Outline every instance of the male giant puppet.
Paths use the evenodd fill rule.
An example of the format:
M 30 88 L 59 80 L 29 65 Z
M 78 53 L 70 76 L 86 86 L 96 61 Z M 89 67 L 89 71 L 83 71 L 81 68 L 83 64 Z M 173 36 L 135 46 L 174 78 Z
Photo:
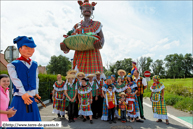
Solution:
M 89 0 L 86 0 L 83 2 L 80 0 L 78 2 L 79 6 L 80 4 L 81 13 L 81 17 L 84 17 L 84 20 L 74 25 L 71 36 L 72 35 L 83 34 L 90 33 L 94 34 L 97 36 L 99 36 L 99 40 L 93 43 L 95 49 L 92 50 L 80 51 L 75 50 L 74 58 L 73 63 L 73 69 L 76 69 L 77 71 L 85 73 L 86 75 L 95 73 L 98 71 L 100 71 L 100 73 L 103 73 L 103 66 L 101 57 L 99 49 L 101 49 L 104 44 L 104 38 L 102 30 L 102 26 L 100 22 L 98 21 L 92 21 L 94 20 L 90 19 L 94 17 L 93 13 L 94 7 L 96 4 L 95 2 L 89 3 Z M 70 49 L 62 42 L 60 45 L 62 51 L 64 51 L 64 53 L 68 53 Z M 69 34 L 68 32 L 67 36 Z
M 40 100 L 40 96 L 38 94 L 39 81 L 38 76 L 38 66 L 37 62 L 31 60 L 30 58 L 33 54 L 35 50 L 36 45 L 32 37 L 20 36 L 18 36 L 18 37 L 14 39 L 14 43 L 16 43 L 18 48 L 21 55 L 21 57 L 13 61 L 7 65 L 8 71 L 8 72 L 13 83 L 14 92 L 13 96 L 14 95 L 13 99 L 11 103 L 11 107 L 13 107 L 17 109 L 17 111 L 15 115 L 8 120 L 12 121 L 41 121 L 41 120 L 38 107 L 36 102 L 38 101 L 33 97 L 35 96 L 39 98 Z

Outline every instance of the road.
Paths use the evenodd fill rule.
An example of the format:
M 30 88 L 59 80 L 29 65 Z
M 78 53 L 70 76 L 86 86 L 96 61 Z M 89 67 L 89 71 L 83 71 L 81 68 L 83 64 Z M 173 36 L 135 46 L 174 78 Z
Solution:
M 122 122 L 117 120 L 117 123 L 115 124 L 110 124 L 107 122 L 102 121 L 99 119 L 93 119 L 94 124 L 90 124 L 89 121 L 84 122 L 83 123 L 81 118 L 79 118 L 73 123 L 68 123 L 67 117 L 67 113 L 65 117 L 66 118 L 57 118 L 57 116 L 56 114 L 52 114 L 52 110 L 53 108 L 52 104 L 47 104 L 49 105 L 45 108 L 40 108 L 40 112 L 42 120 L 43 121 L 61 121 L 62 123 L 62 127 L 59 129 L 75 129 L 73 128 L 82 129 L 122 129 L 120 128 L 129 129 L 156 129 L 154 128 L 161 129 L 167 129 L 165 128 L 172 129 L 182 129 L 193 128 L 192 124 L 188 123 L 187 121 L 189 120 L 193 121 L 192 120 L 193 115 L 188 113 L 183 112 L 173 108 L 174 107 L 168 106 L 167 107 L 168 115 L 170 124 L 168 125 L 165 124 L 165 121 L 161 122 L 162 123 L 157 123 L 155 118 L 153 118 L 153 115 L 151 107 L 151 103 L 148 99 L 144 99 L 144 114 L 146 118 L 146 120 L 142 123 L 135 122 L 133 123 L 128 122 L 124 123 L 120 123 Z M 185 121 L 181 119 L 185 119 L 186 121 Z M 188 120 L 186 120 L 187 117 Z

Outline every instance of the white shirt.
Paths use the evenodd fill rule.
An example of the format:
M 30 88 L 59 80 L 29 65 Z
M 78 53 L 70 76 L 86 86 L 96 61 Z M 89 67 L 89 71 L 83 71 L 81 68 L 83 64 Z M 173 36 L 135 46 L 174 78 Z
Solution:
M 94 81 L 90 82 L 89 80 L 89 83 L 91 86 L 92 89 L 92 85 L 94 84 Z M 98 85 L 96 83 L 96 89 L 98 89 Z
M 7 66 L 8 72 L 12 81 L 16 88 L 17 90 L 18 88 L 19 92 L 16 92 L 12 95 L 17 96 L 15 95 L 20 96 L 21 96 L 26 93 L 27 93 L 32 96 L 35 96 L 35 94 L 38 94 L 39 84 L 38 71 L 38 67 L 36 70 L 36 89 L 34 90 L 29 91 L 25 91 L 24 87 L 21 81 L 18 77 L 16 72 L 15 67 L 12 63 L 9 63 Z M 30 68 L 32 64 L 32 59 L 29 65 L 27 62 L 21 60 L 22 63 L 23 61 L 24 65 L 26 65 L 28 69 Z
M 75 78 L 72 82 L 72 84 L 69 83 L 71 82 L 65 83 L 64 90 L 67 90 L 67 84 L 70 85 L 71 89 L 72 87 L 73 83 L 74 85 Z M 76 82 L 75 89 L 76 91 L 77 89 L 77 84 Z
M 143 78 L 142 81 L 143 86 L 147 86 L 147 83 L 145 78 Z M 138 76 L 137 80 L 135 77 L 136 81 L 137 82 L 140 78 L 140 76 Z
M 106 95 L 106 104 L 108 108 L 108 102 L 107 93 Z M 115 105 L 117 105 L 117 102 L 115 94 L 114 93 Z M 106 90 L 110 93 L 111 97 L 112 95 L 112 93 L 113 91 Z

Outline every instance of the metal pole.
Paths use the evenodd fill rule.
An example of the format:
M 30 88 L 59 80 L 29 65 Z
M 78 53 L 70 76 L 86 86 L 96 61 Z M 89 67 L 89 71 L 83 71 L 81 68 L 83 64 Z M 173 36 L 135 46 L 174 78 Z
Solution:
M 10 51 L 9 55 L 10 59 L 10 64 L 13 60 L 13 46 L 9 46 Z M 12 100 L 12 96 L 13 98 L 12 93 L 12 82 L 10 78 L 10 103 Z

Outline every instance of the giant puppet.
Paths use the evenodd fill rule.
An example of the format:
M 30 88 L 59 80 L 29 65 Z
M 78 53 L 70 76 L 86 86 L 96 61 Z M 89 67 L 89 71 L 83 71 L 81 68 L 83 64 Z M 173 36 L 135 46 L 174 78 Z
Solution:
M 30 58 L 33 54 L 35 50 L 36 45 L 32 37 L 20 36 L 19 36 L 12 41 L 16 44 L 17 44 L 17 47 L 21 55 L 21 57 L 13 61 L 7 65 L 8 72 L 13 83 L 14 92 L 13 95 L 14 96 L 11 103 L 11 107 L 14 107 L 17 111 L 15 115 L 8 120 L 13 121 L 41 121 L 41 119 L 38 107 L 36 102 L 41 98 L 38 94 L 39 83 L 38 74 L 38 66 L 37 62 L 30 59 Z M 31 129 L 33 128 L 29 128 L 27 129 Z M 40 129 L 42 128 L 38 128 L 36 129 Z
M 66 34 L 68 35 L 64 35 L 64 41 L 60 44 L 61 50 L 65 52 L 63 53 L 67 53 L 71 50 L 75 50 L 73 64 L 73 69 L 76 69 L 77 71 L 85 73 L 86 75 L 95 73 L 99 70 L 102 74 L 103 72 L 103 67 L 101 55 L 99 49 L 103 48 L 104 42 L 104 38 L 102 30 L 102 24 L 98 21 L 91 20 L 94 18 L 93 12 L 96 4 L 95 2 L 89 3 L 89 0 L 86 0 L 83 2 L 80 0 L 77 2 L 80 6 L 81 13 L 80 17 L 85 19 L 80 22 L 74 25 L 73 29 Z

